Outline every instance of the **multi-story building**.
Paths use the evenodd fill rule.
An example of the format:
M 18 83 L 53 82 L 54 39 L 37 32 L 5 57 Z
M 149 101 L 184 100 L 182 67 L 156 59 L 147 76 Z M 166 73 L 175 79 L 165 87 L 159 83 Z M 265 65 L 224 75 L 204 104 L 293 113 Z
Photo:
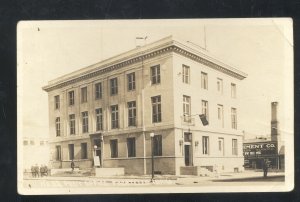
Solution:
M 214 58 L 207 52 L 193 47 L 186 43 L 175 40 L 171 36 L 129 51 L 51 81 L 43 89 L 49 93 L 49 112 L 52 159 L 52 167 L 69 167 L 72 158 L 79 167 L 93 167 L 93 156 L 99 156 L 101 167 L 125 167 L 125 174 L 149 174 L 151 170 L 151 142 L 150 133 L 154 133 L 153 143 L 154 153 L 154 168 L 157 173 L 179 175 L 181 167 L 192 166 L 204 167 L 209 169 L 217 165 L 220 171 L 242 171 L 244 162 L 242 148 L 243 135 L 239 126 L 239 82 L 246 78 L 246 74 Z M 199 114 L 205 114 L 209 124 L 204 127 L 199 118 Z

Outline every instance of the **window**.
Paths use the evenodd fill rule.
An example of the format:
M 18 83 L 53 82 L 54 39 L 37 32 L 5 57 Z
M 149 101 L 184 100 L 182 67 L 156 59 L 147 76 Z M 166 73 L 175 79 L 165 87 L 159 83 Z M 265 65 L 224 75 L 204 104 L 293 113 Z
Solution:
M 182 65 L 182 79 L 183 83 L 189 84 L 190 82 L 190 67 L 185 65 Z
M 162 117 L 161 112 L 161 96 L 154 96 L 156 97 L 151 97 L 152 105 L 152 122 L 154 123 L 161 122 L 161 115 Z
M 223 92 L 223 80 L 219 78 L 217 78 L 217 91 L 222 94 Z
M 102 83 L 99 83 L 95 84 L 95 99 L 101 99 L 102 97 Z
M 74 144 L 70 144 L 68 145 L 69 155 L 69 160 L 73 160 L 74 158 Z
M 60 130 L 60 117 L 57 117 L 55 121 L 56 131 L 56 136 L 60 136 L 61 135 Z
M 224 127 L 224 123 L 223 112 L 223 106 L 222 105 L 218 105 L 217 107 L 218 113 L 217 111 L 218 115 L 218 120 L 221 126 Z
M 223 155 L 224 155 L 224 138 L 218 138 L 218 149 L 220 154 Z
M 81 103 L 83 103 L 87 102 L 87 87 L 83 87 L 82 89 L 81 87 Z
M 162 156 L 162 135 L 155 135 L 153 138 L 153 145 L 154 149 L 153 147 L 154 151 L 152 152 L 154 152 L 154 156 Z
M 238 155 L 238 146 L 237 139 L 232 139 L 232 155 Z
M 83 133 L 87 133 L 88 131 L 88 112 L 86 111 L 84 112 L 82 112 L 82 131 Z
M 129 102 L 127 103 L 128 107 L 128 126 L 136 126 L 136 101 L 131 101 L 133 102 Z
M 236 84 L 232 83 L 231 84 L 231 96 L 232 98 L 236 98 Z
M 69 123 L 70 131 L 70 135 L 74 135 L 75 133 L 75 114 L 71 114 L 70 116 L 69 114 Z
M 118 120 L 118 105 L 115 105 L 111 106 L 111 128 L 114 129 L 118 128 L 119 127 Z
M 184 135 L 184 142 L 192 142 L 192 133 L 188 132 L 185 132 Z
M 98 131 L 103 130 L 103 119 L 102 108 L 99 108 L 95 110 L 96 114 L 96 130 Z
M 54 100 L 55 104 L 55 109 L 59 109 L 60 107 L 60 99 L 59 95 L 58 95 L 54 97 L 55 101 Z
M 33 140 L 31 140 L 30 143 L 30 145 L 34 145 L 35 144 Z
M 154 84 L 159 84 L 160 82 L 160 65 L 155 65 L 157 66 L 153 66 L 149 69 L 151 69 L 151 83 Z
M 208 156 L 209 152 L 209 137 L 207 136 L 203 136 L 202 139 L 202 144 L 203 154 L 207 154 Z
M 56 161 L 60 161 L 61 159 L 61 146 L 57 145 L 56 148 L 56 159 L 55 157 Z
M 201 88 L 204 89 L 208 89 L 208 77 L 207 73 L 201 72 Z
M 191 100 L 189 96 L 185 96 L 184 94 L 183 99 L 183 111 L 184 121 L 186 122 L 190 122 L 191 120 Z
M 26 140 L 24 140 L 23 143 L 23 145 L 28 145 L 28 141 Z
M 110 79 L 110 93 L 111 95 L 115 95 L 118 94 L 118 82 L 117 78 L 112 78 L 114 79 Z
M 81 159 L 87 159 L 87 143 L 81 143 Z
M 40 144 L 41 146 L 44 145 L 44 141 L 40 141 Z
M 68 91 L 69 99 L 69 103 L 70 107 L 72 105 L 74 105 L 75 98 L 74 97 L 74 91 L 70 91 L 69 93 Z
M 205 114 L 207 121 L 209 116 L 208 107 L 208 101 L 202 100 L 202 114 L 204 114 L 204 116 Z
M 135 138 L 127 138 L 127 143 L 128 157 L 135 157 L 136 155 L 136 151 Z
M 112 140 L 110 140 L 110 144 L 111 154 L 111 158 L 117 158 L 118 156 L 118 140 L 116 139 Z
M 232 124 L 232 129 L 237 129 L 237 112 L 236 108 L 231 108 L 231 124 L 232 122 L 231 126 Z
M 127 74 L 128 89 L 128 91 L 135 90 L 135 73 L 133 72 L 134 73 Z

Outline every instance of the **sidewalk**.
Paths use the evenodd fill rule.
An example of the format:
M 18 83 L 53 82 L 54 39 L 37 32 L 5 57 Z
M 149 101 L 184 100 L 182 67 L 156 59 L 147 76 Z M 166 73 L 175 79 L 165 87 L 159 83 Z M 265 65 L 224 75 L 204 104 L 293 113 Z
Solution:
M 29 180 L 35 180 L 58 181 L 74 181 L 88 183 L 93 183 L 101 185 L 147 185 L 151 184 L 156 185 L 154 184 L 166 185 L 183 184 L 204 183 L 222 182 L 239 181 L 263 181 L 261 180 L 267 181 L 273 178 L 279 177 L 284 179 L 284 172 L 272 172 L 268 173 L 268 177 L 263 179 L 263 173 L 261 172 L 245 171 L 240 173 L 222 173 L 218 175 L 206 176 L 205 177 L 199 176 L 183 175 L 185 176 L 160 175 L 155 175 L 154 179 L 151 183 L 151 176 L 147 175 L 141 176 L 115 176 L 107 177 L 85 176 L 49 176 L 37 178 L 26 178 Z

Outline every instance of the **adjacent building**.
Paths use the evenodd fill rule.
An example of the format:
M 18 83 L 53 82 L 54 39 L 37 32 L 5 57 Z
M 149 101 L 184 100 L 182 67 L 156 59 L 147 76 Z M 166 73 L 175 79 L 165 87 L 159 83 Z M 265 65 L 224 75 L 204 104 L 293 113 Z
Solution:
M 263 165 L 263 162 L 266 158 L 269 162 L 270 168 L 284 170 L 285 168 L 285 156 L 284 149 L 285 149 L 283 140 L 282 142 L 279 127 L 279 123 L 277 115 L 278 113 L 278 102 L 271 102 L 271 135 L 267 137 L 261 137 L 253 139 L 246 139 L 243 145 L 243 149 L 245 160 L 245 168 L 252 169 L 262 169 Z
M 23 161 L 22 165 L 24 170 L 30 170 L 31 166 L 35 166 L 36 164 L 39 166 L 44 165 L 49 166 L 50 156 L 50 152 L 49 147 L 48 138 L 43 137 L 39 136 L 41 137 L 25 136 L 27 137 L 23 137 L 22 154 Z
M 218 60 L 207 52 L 175 39 L 171 36 L 129 51 L 51 81 L 43 89 L 49 94 L 49 115 L 51 158 L 52 167 L 57 168 L 69 167 L 72 158 L 80 168 L 94 167 L 94 157 L 99 158 L 100 166 L 105 167 L 125 167 L 125 174 L 151 174 L 151 142 L 150 133 L 154 133 L 153 143 L 154 153 L 154 169 L 156 173 L 180 175 L 182 169 L 188 167 L 201 167 L 210 170 L 216 167 L 222 172 L 242 171 L 244 162 L 243 153 L 243 134 L 239 124 L 239 84 L 248 75 Z M 197 115 L 204 114 L 209 124 L 204 126 Z

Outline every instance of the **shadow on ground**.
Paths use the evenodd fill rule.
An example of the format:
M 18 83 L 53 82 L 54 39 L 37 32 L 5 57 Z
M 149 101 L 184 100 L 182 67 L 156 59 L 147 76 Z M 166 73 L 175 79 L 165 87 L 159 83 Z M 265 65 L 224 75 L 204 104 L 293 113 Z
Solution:
M 242 178 L 231 179 L 233 178 L 229 179 L 219 179 L 211 180 L 214 182 L 254 182 L 252 181 L 261 182 L 271 182 L 269 181 L 276 182 L 284 182 L 285 180 L 285 179 L 284 175 L 281 175 L 279 176 L 260 177 Z

